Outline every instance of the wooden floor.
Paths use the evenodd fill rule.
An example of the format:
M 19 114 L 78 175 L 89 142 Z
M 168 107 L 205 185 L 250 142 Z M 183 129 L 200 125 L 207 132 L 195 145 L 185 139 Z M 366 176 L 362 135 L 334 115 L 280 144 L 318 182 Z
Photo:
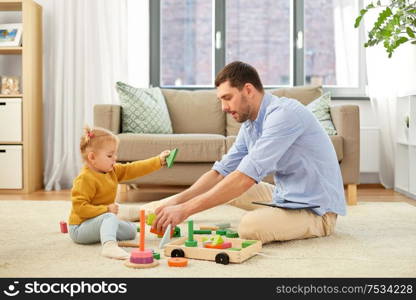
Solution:
M 369 185 L 365 184 L 363 185 L 359 185 L 357 193 L 358 197 L 358 202 L 406 202 L 416 207 L 416 201 L 392 190 L 385 189 L 380 185 Z M 0 194 L 0 200 L 57 200 L 70 201 L 70 190 L 63 190 L 61 191 L 39 191 L 29 194 Z M 120 190 L 118 194 L 119 202 L 132 202 L 140 200 L 150 200 L 150 198 L 141 196 L 140 192 L 135 190 L 131 190 L 127 192 L 122 192 Z M 166 195 L 160 194 L 159 199 Z M 180 192 L 179 188 L 176 192 Z

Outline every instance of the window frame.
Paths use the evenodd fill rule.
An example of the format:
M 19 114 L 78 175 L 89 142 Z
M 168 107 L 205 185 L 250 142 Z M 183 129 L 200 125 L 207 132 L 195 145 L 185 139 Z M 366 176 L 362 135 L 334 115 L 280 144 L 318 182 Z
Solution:
M 305 85 L 304 80 L 304 43 L 303 39 L 304 25 L 304 0 L 291 0 L 291 29 L 290 36 L 292 37 L 290 46 L 292 50 L 290 57 L 291 62 L 290 79 L 290 85 L 277 85 L 269 86 L 265 85 L 265 89 L 274 89 L 292 87 Z M 197 90 L 215 88 L 214 83 L 212 85 L 172 86 L 160 86 L 161 65 L 160 60 L 161 47 L 160 38 L 160 1 L 155 1 L 149 0 L 149 19 L 150 59 L 149 78 L 150 86 L 159 86 L 163 88 Z M 359 31 L 359 44 L 358 73 L 358 87 L 336 87 L 323 85 L 323 90 L 331 92 L 332 100 L 369 100 L 366 87 L 367 83 L 367 79 L 365 59 L 365 49 L 363 45 L 365 40 L 365 35 L 364 26 L 361 26 L 357 29 L 353 29 Z M 214 67 L 212 76 L 214 81 L 215 75 L 225 66 L 226 24 L 226 7 L 225 0 L 213 0 L 213 14 L 214 18 L 213 27 L 213 34 L 212 38 Z M 216 36 L 219 31 L 221 38 L 221 47 L 216 47 Z M 357 17 L 363 6 L 363 0 L 359 0 L 358 6 Z M 298 48 L 298 42 L 302 46 Z M 298 35 L 301 40 L 303 41 L 298 41 Z

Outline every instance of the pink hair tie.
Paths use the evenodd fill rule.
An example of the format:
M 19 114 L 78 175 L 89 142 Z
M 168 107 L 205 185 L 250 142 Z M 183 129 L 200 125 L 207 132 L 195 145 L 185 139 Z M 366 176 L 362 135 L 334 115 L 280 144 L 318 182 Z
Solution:
M 87 134 L 89 138 L 93 138 L 94 137 L 94 133 L 90 132 L 87 133 Z

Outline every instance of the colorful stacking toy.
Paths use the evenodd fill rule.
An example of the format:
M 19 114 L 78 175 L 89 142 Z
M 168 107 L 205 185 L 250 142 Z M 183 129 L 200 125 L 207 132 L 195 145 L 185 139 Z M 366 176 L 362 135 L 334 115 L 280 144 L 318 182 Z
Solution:
M 140 209 L 140 241 L 138 249 L 134 249 L 131 253 L 130 259 L 124 263 L 126 266 L 132 268 L 152 268 L 160 264 L 156 261 L 155 262 L 153 255 L 153 251 L 148 249 L 145 250 L 145 211 Z

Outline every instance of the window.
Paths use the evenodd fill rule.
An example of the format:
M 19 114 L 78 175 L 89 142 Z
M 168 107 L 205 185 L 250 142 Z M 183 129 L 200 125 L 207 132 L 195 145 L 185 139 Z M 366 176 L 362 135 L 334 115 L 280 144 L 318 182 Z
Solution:
M 352 87 L 358 87 L 358 53 L 360 44 L 358 37 L 359 31 L 354 28 L 354 22 L 358 9 L 358 1 L 350 0 L 304 0 L 304 35 L 305 39 L 304 52 L 304 56 L 305 84 L 321 84 L 327 86 Z
M 226 64 L 236 60 L 244 61 L 254 66 L 258 71 L 263 84 L 266 86 L 278 86 L 291 84 L 290 51 L 291 47 L 290 38 L 290 24 L 291 20 L 290 13 L 290 1 L 286 0 L 277 1 L 273 0 L 254 1 L 250 0 L 226 0 L 226 20 L 225 24 L 226 44 L 225 50 L 226 54 L 225 60 Z
M 212 30 L 213 16 L 211 13 L 213 5 L 212 1 L 202 0 L 164 0 L 160 2 L 160 51 L 161 55 L 160 60 L 160 80 L 161 86 L 212 86 L 213 82 L 212 51 Z
M 186 88 L 203 88 L 212 87 L 215 76 L 227 63 L 238 60 L 249 63 L 257 69 L 264 85 L 271 88 L 309 84 L 321 84 L 336 96 L 364 96 L 365 74 L 363 59 L 363 32 L 354 28 L 353 24 L 362 4 L 362 0 L 214 0 L 161 0 L 150 2 L 151 57 L 150 78 L 151 84 L 155 86 Z

